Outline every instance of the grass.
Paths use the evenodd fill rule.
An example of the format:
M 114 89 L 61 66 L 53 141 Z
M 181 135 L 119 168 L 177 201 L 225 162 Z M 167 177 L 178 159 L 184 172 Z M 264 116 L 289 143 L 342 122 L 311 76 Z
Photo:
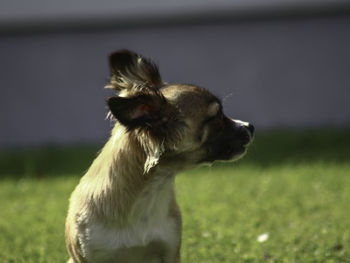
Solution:
M 183 212 L 183 235 L 182 258 L 184 262 L 350 262 L 350 129 L 326 130 L 278 131 L 258 135 L 248 154 L 243 160 L 229 165 L 217 164 L 209 168 L 201 168 L 181 173 L 176 179 L 178 200 Z M 70 194 L 82 174 L 96 154 L 98 147 L 93 146 L 65 147 L 51 146 L 37 149 L 8 150 L 0 153 L 0 246 L 0 262 L 64 262 L 67 258 L 64 243 L 64 220 Z M 267 239 L 263 242 L 258 242 L 258 237 L 264 234 Z

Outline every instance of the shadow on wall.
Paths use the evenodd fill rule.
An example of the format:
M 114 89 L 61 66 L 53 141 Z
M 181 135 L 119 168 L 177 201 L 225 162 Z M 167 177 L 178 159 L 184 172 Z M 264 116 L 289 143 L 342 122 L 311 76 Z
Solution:
M 298 130 L 283 130 L 267 132 L 258 134 L 249 149 L 248 153 L 244 159 L 232 164 L 227 164 L 217 163 L 213 166 L 241 166 L 250 165 L 260 167 L 268 167 L 289 164 L 307 163 L 311 164 L 317 162 L 345 164 L 349 164 L 350 156 L 350 127 L 343 129 L 324 129 L 297 131 Z M 0 152 L 0 177 L 12 178 L 31 177 L 41 179 L 50 176 L 82 176 L 88 168 L 102 146 L 91 145 L 66 147 L 50 146 L 40 148 L 21 150 L 11 150 Z

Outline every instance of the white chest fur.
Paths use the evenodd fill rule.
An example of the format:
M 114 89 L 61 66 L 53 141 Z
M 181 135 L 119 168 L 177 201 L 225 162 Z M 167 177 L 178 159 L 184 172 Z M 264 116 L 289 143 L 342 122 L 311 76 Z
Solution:
M 86 229 L 84 237 L 87 242 L 85 243 L 87 246 L 81 249 L 87 254 L 85 256 L 93 261 L 101 261 L 101 259 L 112 258 L 118 255 L 118 251 L 123 250 L 125 255 L 125 249 L 130 248 L 130 253 L 134 253 L 132 247 L 146 247 L 152 242 L 159 242 L 163 243 L 165 247 L 175 247 L 180 240 L 180 233 L 177 232 L 178 227 L 175 220 L 169 216 L 169 208 L 174 196 L 174 176 L 160 176 L 152 179 L 146 187 L 140 194 L 131 209 L 126 226 L 121 227 L 117 224 L 108 224 L 97 221 L 92 222 Z

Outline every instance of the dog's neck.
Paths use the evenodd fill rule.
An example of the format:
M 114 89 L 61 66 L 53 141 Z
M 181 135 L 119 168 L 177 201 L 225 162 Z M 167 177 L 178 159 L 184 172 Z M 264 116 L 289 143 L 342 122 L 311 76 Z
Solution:
M 166 206 L 163 199 L 170 202 L 174 197 L 174 173 L 158 167 L 154 167 L 150 172 L 144 174 L 144 164 L 146 160 L 146 156 L 140 144 L 132 134 L 126 133 L 124 128 L 120 126 L 116 126 L 111 137 L 91 166 L 85 177 L 89 185 L 86 185 L 86 190 L 90 190 L 91 204 L 97 215 L 99 215 L 103 218 L 113 219 L 124 225 L 130 221 L 142 217 L 143 212 L 148 213 L 152 213 L 155 206 Z

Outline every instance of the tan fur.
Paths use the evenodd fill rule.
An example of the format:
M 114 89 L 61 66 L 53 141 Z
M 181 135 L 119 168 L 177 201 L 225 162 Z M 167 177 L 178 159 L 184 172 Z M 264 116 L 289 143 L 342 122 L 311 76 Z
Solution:
M 79 225 L 84 225 L 96 219 L 112 223 L 121 228 L 127 224 L 129 219 L 130 213 L 137 197 L 143 190 L 148 183 L 158 172 L 144 173 L 144 164 L 147 160 L 146 153 L 152 150 L 157 151 L 156 149 L 142 149 L 142 135 L 139 142 L 132 134 L 126 133 L 125 128 L 117 124 L 113 131 L 111 138 L 107 143 L 91 166 L 74 191 L 70 200 L 70 206 L 66 222 L 66 240 L 67 248 L 71 255 L 76 260 L 72 262 L 88 262 L 83 259 L 83 252 L 77 236 L 79 235 Z M 181 228 L 181 216 L 175 199 L 174 190 L 173 195 L 169 208 L 169 217 L 174 218 L 178 225 L 179 233 Z M 122 251 L 119 256 L 120 260 L 112 262 L 124 262 L 122 259 L 126 251 Z M 139 252 L 143 255 L 148 253 L 147 250 L 141 253 L 142 247 L 134 250 Z M 149 249 L 154 250 L 157 244 L 156 242 Z M 180 244 L 179 242 L 176 254 L 179 255 Z M 129 252 L 135 257 L 134 252 Z M 130 262 L 134 262 L 131 258 Z
M 243 154 L 246 146 L 251 139 L 253 130 L 248 131 L 248 124 L 239 124 L 223 115 L 220 101 L 207 90 L 191 85 L 166 85 L 162 83 L 157 69 L 153 63 L 129 51 L 124 50 L 112 54 L 110 60 L 112 71 L 112 78 L 109 86 L 120 91 L 119 96 L 111 97 L 107 102 L 114 117 L 118 120 L 108 141 L 72 194 L 66 222 L 66 245 L 70 258 L 68 262 L 83 263 L 103 263 L 107 262 L 128 263 L 180 263 L 181 231 L 182 227 L 180 210 L 176 202 L 174 185 L 175 173 L 185 168 L 218 160 L 231 160 Z

